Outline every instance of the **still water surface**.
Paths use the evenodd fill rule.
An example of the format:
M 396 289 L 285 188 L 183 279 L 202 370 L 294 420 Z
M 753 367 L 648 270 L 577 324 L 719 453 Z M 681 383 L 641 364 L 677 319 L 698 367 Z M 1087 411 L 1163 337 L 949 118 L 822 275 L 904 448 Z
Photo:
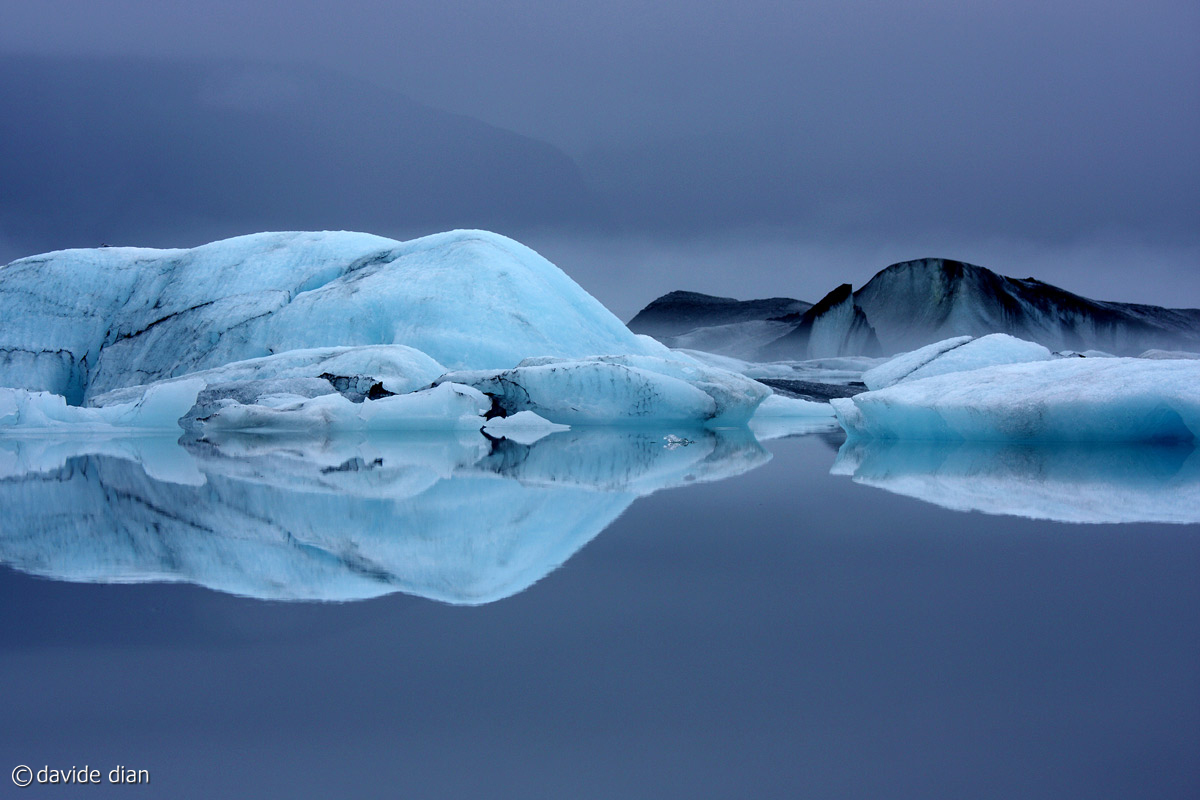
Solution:
M 746 433 L 665 432 L 690 443 L 666 446 L 662 431 L 560 435 L 527 447 L 473 438 L 289 444 L 241 439 L 182 451 L 169 442 L 5 443 L 0 460 L 0 686 L 3 796 L 45 796 L 48 788 L 15 789 L 6 776 L 16 765 L 149 769 L 150 787 L 55 787 L 54 795 L 159 797 L 870 798 L 1104 798 L 1200 796 L 1200 534 L 1196 453 L 1186 450 L 862 452 L 825 433 L 758 442 Z

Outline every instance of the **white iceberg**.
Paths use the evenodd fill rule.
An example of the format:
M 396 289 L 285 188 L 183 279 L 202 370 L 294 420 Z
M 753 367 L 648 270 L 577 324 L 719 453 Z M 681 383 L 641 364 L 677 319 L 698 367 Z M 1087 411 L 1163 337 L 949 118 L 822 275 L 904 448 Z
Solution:
M 900 382 L 916 380 L 942 374 L 968 371 L 994 365 L 1048 360 L 1053 356 L 1045 346 L 1003 334 L 992 334 L 976 338 L 966 336 L 956 337 L 931 344 L 913 351 L 901 354 L 865 372 L 861 378 L 870 390 L 882 389 Z
M 554 423 L 613 424 L 686 421 L 714 426 L 744 424 L 770 390 L 757 382 L 672 352 L 649 337 L 636 335 L 559 269 L 512 239 L 480 231 L 456 231 L 404 243 L 353 233 L 271 233 L 240 237 L 189 250 L 162 251 L 128 248 L 64 251 L 21 260 L 0 269 L 0 311 L 8 323 L 0 333 L 0 385 L 56 394 L 23 400 L 22 425 L 41 407 L 55 425 L 119 423 L 117 406 L 140 407 L 184 379 L 202 387 L 193 405 L 175 418 L 188 430 L 430 430 L 481 427 L 485 419 L 530 411 Z M 168 429 L 175 421 L 162 414 L 154 423 Z
M 118 248 L 61 251 L 14 261 L 0 270 L 0 385 L 56 393 L 75 404 L 110 390 L 154 381 L 277 353 L 323 347 L 401 344 L 421 351 L 450 369 L 509 368 L 528 356 L 584 357 L 599 354 L 670 355 L 663 345 L 630 332 L 613 314 L 550 262 L 512 239 L 482 231 L 453 231 L 403 243 L 367 234 L 339 232 L 253 234 L 185 250 Z
M 1200 436 L 1200 362 L 1189 360 L 1151 360 L 1131 358 L 1074 358 L 987 367 L 966 372 L 944 374 L 831 401 L 841 424 L 851 438 L 997 441 L 1135 442 L 1191 441 Z

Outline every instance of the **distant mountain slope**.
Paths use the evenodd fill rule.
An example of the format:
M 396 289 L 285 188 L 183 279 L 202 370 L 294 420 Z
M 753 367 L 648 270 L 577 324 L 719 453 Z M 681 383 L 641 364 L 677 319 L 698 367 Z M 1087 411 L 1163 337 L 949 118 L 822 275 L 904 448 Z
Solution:
M 1054 350 L 1098 349 L 1118 355 L 1135 355 L 1152 348 L 1200 350 L 1200 309 L 1170 309 L 1154 306 L 1090 300 L 1032 278 L 1016 279 L 1002 276 L 985 268 L 947 259 L 929 258 L 898 263 L 881 271 L 854 294 L 856 304 L 864 311 L 886 353 L 901 352 L 956 335 L 982 335 L 1001 332 L 1039 343 Z
M 598 206 L 573 161 L 551 145 L 420 104 L 401 95 L 332 73 L 300 68 L 158 60 L 5 56 L 0 63 L 0 238 L 23 254 L 67 247 L 112 244 L 180 246 L 258 230 L 348 229 L 400 233 L 416 230 L 534 225 L 598 214 Z
M 699 349 L 749 360 L 795 360 L 845 355 L 885 355 L 909 350 L 955 336 L 1005 333 L 1058 350 L 1101 350 L 1118 355 L 1136 355 L 1151 349 L 1200 351 L 1200 309 L 1170 309 L 1154 306 L 1090 300 L 1037 280 L 1008 278 L 982 267 L 951 260 L 932 258 L 897 263 L 884 269 L 856 292 L 848 285 L 839 286 L 816 305 L 797 313 L 777 315 L 778 306 L 753 306 L 767 301 L 739 301 L 675 291 L 652 302 L 630 322 L 631 329 L 654 336 L 670 346 Z M 739 314 L 736 322 L 721 315 L 720 310 Z M 717 309 L 705 316 L 705 308 Z
M 811 308 L 811 303 L 784 297 L 744 301 L 685 291 L 674 291 L 655 300 L 629 321 L 628 326 L 634 332 L 653 336 L 671 347 L 715 352 L 739 358 L 756 359 L 763 347 L 790 332 L 803 314 Z
M 659 337 L 677 336 L 702 327 L 711 327 L 751 321 L 775 320 L 802 313 L 812 307 L 811 303 L 784 297 L 744 301 L 687 291 L 673 291 L 654 300 L 628 322 L 628 326 L 633 332 Z
M 854 301 L 851 284 L 843 284 L 832 291 L 804 313 L 789 332 L 778 339 L 760 348 L 759 357 L 771 360 L 811 359 L 849 355 L 877 356 L 881 354 L 878 339 L 866 316 Z

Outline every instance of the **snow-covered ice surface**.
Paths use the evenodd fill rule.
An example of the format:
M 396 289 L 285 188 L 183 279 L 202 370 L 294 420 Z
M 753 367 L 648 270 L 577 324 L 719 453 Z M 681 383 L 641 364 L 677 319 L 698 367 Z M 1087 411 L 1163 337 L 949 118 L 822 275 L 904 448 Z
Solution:
M 49 449 L 12 439 L 0 439 L 0 505 L 7 515 L 0 536 L 0 561 L 23 571 L 70 581 L 115 582 L 178 581 L 245 596 L 290 600 L 351 600 L 401 592 L 458 604 L 487 603 L 519 592 L 558 566 L 620 515 L 636 498 L 669 487 L 729 477 L 761 465 L 770 458 L 748 431 L 678 427 L 554 432 L 529 445 L 511 439 L 489 440 L 477 431 L 423 435 L 319 438 L 218 433 L 152 453 L 155 476 L 143 467 L 144 450 L 110 441 L 97 448 L 85 442 L 60 439 Z M 689 443 L 670 448 L 667 436 Z
M 957 443 L 881 440 L 858 440 L 845 443 L 831 472 L 852 477 L 853 481 L 952 509 L 1078 523 L 1120 523 L 1125 522 L 1200 523 L 1200 451 L 1190 444 L 1132 445 Z
M 935 440 L 1109 442 L 1191 441 L 1200 437 L 1200 362 L 1189 360 L 1154 360 L 1131 358 L 1066 358 L 1054 360 L 986 367 L 968 372 L 944 374 L 832 401 L 838 420 L 851 438 Z
M 862 379 L 868 389 L 876 390 L 900 383 L 953 372 L 962 372 L 993 365 L 1048 360 L 1053 356 L 1049 350 L 1041 345 L 1004 334 L 992 334 L 978 338 L 968 336 L 956 337 L 931 344 L 913 351 L 901 354 L 864 372 Z
M 637 336 L 558 268 L 528 248 L 506 237 L 482 231 L 453 231 L 403 243 L 367 234 L 341 232 L 252 234 L 185 250 L 118 248 L 60 251 L 15 261 L 0 270 L 0 385 L 62 394 L 73 404 L 107 391 L 282 352 L 343 345 L 405 344 L 452 369 L 502 369 L 530 356 L 578 357 L 615 354 L 667 355 L 667 348 L 647 337 Z

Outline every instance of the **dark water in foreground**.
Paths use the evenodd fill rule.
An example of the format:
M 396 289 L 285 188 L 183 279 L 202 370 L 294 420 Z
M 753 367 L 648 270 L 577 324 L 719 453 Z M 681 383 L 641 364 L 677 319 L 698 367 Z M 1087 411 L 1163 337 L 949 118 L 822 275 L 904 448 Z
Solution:
M 276 510 L 351 534 L 387 513 L 413 522 L 452 517 L 463 530 L 450 555 L 422 540 L 397 547 L 385 530 L 351 538 L 353 547 L 294 540 L 261 515 L 290 496 L 284 486 L 250 491 L 231 467 L 207 467 L 205 484 L 148 482 L 131 463 L 98 456 L 72 458 L 54 475 L 78 488 L 63 496 L 48 480 L 1 483 L 7 568 L 0 570 L 0 796 L 686 798 L 1178 798 L 1200 796 L 1200 524 L 1074 524 L 949 509 L 830 473 L 835 449 L 818 435 L 758 445 L 720 442 L 742 466 L 717 483 L 696 464 L 628 467 L 621 478 L 591 475 L 587 497 L 558 470 L 507 454 L 493 471 L 427 485 L 421 471 L 462 457 L 439 450 L 374 495 L 356 482 L 360 500 L 352 509 L 324 488 L 323 500 Z M 7 772 L 20 764 L 66 768 L 86 764 L 105 772 L 119 765 L 150 771 L 149 787 L 15 787 Z M 327 591 L 378 597 L 335 603 L 255 599 L 185 584 L 87 584 L 36 577 L 26 571 L 90 580 L 142 580 L 150 569 L 261 597 Z M 79 518 L 71 503 L 105 502 L 115 518 L 137 518 L 166 545 L 121 530 L 100 544 L 59 517 Z M 1009 455 L 989 496 L 1015 491 L 1014 469 L 1038 486 L 1056 486 L 1049 462 Z M 260 520 L 253 547 L 222 529 L 229 541 L 207 550 L 220 519 Z M 961 488 L 993 477 L 973 454 L 953 477 Z M 551 531 L 542 550 L 521 545 L 530 518 Z M 396 500 L 395 481 L 418 486 L 402 496 L 432 498 L 425 506 Z M 426 594 L 484 604 L 452 605 L 395 591 L 398 586 Z M 1128 504 L 1125 479 L 1100 490 Z M 600 533 L 579 522 L 593 516 L 616 519 Z M 491 533 L 493 549 L 471 542 L 478 524 Z M 348 459 L 322 475 L 335 477 L 364 465 Z M 598 480 L 614 495 L 587 507 Z M 1189 454 L 1162 456 L 1173 476 Z M 586 469 L 573 450 L 555 460 Z M 246 577 L 255 563 L 271 575 Z M 394 567 L 419 561 L 412 575 Z

